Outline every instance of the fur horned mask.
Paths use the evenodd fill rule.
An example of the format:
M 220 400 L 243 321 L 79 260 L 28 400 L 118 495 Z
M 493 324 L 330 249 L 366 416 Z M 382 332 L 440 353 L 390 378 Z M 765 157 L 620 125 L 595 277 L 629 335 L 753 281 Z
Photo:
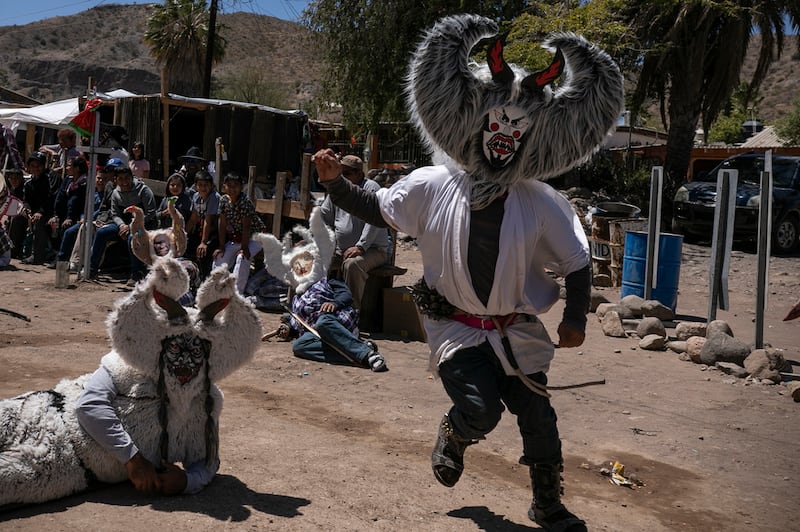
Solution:
M 265 266 L 272 275 L 289 283 L 297 294 L 302 294 L 312 285 L 326 276 L 335 250 L 335 234 L 323 221 L 320 207 L 314 207 L 309 218 L 309 228 L 298 225 L 284 236 L 282 244 L 273 234 L 259 233 L 252 237 L 263 246 Z
M 489 19 L 474 15 L 461 15 L 443 18 L 426 34 L 411 60 L 406 88 L 406 95 L 412 119 L 432 152 L 442 152 L 467 171 L 473 183 L 473 196 L 483 194 L 493 199 L 509 186 L 526 179 L 546 179 L 562 174 L 587 159 L 613 127 L 623 107 L 623 80 L 617 66 L 607 54 L 577 35 L 562 32 L 552 34 L 543 46 L 556 52 L 552 64 L 544 71 L 529 74 L 504 62 L 502 42 L 498 39 L 489 47 L 486 65 L 472 69 L 469 63 L 469 53 L 478 40 L 497 35 L 497 25 Z M 562 82 L 556 87 L 550 87 L 559 76 Z
M 181 306 L 177 301 L 189 288 L 188 274 L 177 260 L 162 257 L 156 261 L 146 279 L 140 283 L 128 297 L 119 302 L 107 321 L 113 348 L 126 363 L 148 377 L 158 378 L 166 366 L 165 382 L 168 388 L 185 389 L 203 387 L 202 379 L 193 379 L 204 365 L 212 382 L 222 379 L 249 361 L 257 349 L 260 339 L 260 323 L 254 308 L 236 292 L 235 279 L 224 267 L 216 268 L 198 290 L 196 301 L 198 309 Z

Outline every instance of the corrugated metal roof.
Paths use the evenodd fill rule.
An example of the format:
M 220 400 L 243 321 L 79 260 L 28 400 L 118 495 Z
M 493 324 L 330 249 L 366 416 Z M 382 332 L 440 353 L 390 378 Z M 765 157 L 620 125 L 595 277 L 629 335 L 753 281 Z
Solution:
M 778 136 L 774 126 L 766 126 L 762 131 L 751 137 L 740 146 L 744 148 L 772 148 L 785 147 L 784 141 Z

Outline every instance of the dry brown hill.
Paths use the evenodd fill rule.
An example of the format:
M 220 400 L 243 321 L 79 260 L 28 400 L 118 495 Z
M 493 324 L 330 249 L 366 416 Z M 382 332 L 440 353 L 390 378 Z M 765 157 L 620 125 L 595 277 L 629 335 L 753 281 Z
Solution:
M 142 39 L 149 8 L 142 5 L 103 5 L 72 16 L 51 18 L 21 26 L 0 26 L 0 87 L 5 87 L 44 102 L 84 94 L 90 75 L 96 80 L 101 91 L 122 88 L 143 94 L 159 92 L 158 71 Z M 256 14 L 240 12 L 220 15 L 221 33 L 228 42 L 225 60 L 215 67 L 214 77 L 218 79 L 257 69 L 269 80 L 284 88 L 283 107 L 311 110 L 311 103 L 319 92 L 321 63 L 314 51 L 306 30 L 296 23 Z M 784 53 L 772 66 L 760 92 L 763 99 L 759 107 L 759 119 L 770 125 L 792 108 L 792 100 L 800 94 L 800 54 L 797 47 L 797 36 L 789 36 L 786 41 Z M 751 46 L 744 66 L 743 79 L 748 79 L 755 65 L 756 46 Z
M 798 51 L 798 42 L 800 36 L 793 35 L 787 37 L 784 43 L 784 49 L 780 58 L 772 64 L 766 77 L 760 88 L 759 95 L 764 98 L 758 106 L 759 118 L 767 124 L 771 124 L 788 113 L 793 107 L 793 101 L 800 96 L 800 51 Z M 754 36 L 751 41 L 746 60 L 743 66 L 742 81 L 749 81 L 756 66 L 757 55 L 760 44 L 760 36 Z
M 0 85 L 44 102 L 84 94 L 90 76 L 94 78 L 102 91 L 124 88 L 140 94 L 157 93 L 159 89 L 158 69 L 142 39 L 149 8 L 143 5 L 102 5 L 72 16 L 54 17 L 29 24 L 0 27 Z M 318 92 L 320 64 L 309 47 L 307 31 L 299 24 L 267 16 L 241 12 L 219 15 L 220 33 L 227 40 L 226 57 L 214 68 L 215 79 L 259 68 L 265 79 L 283 86 L 286 107 L 305 108 Z

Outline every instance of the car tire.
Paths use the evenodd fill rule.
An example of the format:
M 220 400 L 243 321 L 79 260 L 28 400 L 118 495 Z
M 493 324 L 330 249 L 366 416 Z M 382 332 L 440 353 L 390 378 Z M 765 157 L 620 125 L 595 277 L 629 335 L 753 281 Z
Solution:
M 671 221 L 671 226 L 670 228 L 672 233 L 684 236 L 683 237 L 683 241 L 689 244 L 694 244 L 700 241 L 698 237 L 683 229 L 681 227 L 678 223 L 674 217 L 673 217 Z
M 800 224 L 796 215 L 790 215 L 779 221 L 774 228 L 773 233 L 772 250 L 777 254 L 787 254 L 793 252 L 797 246 L 800 233 Z

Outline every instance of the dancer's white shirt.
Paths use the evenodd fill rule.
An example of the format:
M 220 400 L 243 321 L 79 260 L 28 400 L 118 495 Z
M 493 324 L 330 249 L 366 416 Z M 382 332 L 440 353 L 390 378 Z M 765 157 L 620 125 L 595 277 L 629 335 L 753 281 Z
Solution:
M 546 272 L 545 268 L 563 276 L 585 267 L 590 259 L 587 239 L 580 222 L 568 201 L 550 186 L 539 181 L 529 180 L 512 186 L 508 191 L 500 234 L 499 250 L 492 289 L 487 305 L 482 303 L 473 289 L 467 264 L 468 242 L 470 231 L 470 187 L 462 169 L 450 164 L 425 167 L 416 170 L 389 188 L 380 189 L 377 194 L 383 218 L 393 227 L 416 238 L 422 258 L 426 282 L 460 310 L 479 316 L 497 316 L 518 313 L 534 316 L 545 312 L 559 299 L 559 286 Z M 430 370 L 436 372 L 437 365 L 452 357 L 459 349 L 482 344 L 487 338 L 509 376 L 514 373 L 506 358 L 498 331 L 480 330 L 450 319 L 434 320 L 425 317 L 424 323 L 431 351 Z M 554 351 L 553 343 L 540 321 L 520 321 L 509 327 L 507 333 L 520 369 L 527 374 L 548 370 Z

